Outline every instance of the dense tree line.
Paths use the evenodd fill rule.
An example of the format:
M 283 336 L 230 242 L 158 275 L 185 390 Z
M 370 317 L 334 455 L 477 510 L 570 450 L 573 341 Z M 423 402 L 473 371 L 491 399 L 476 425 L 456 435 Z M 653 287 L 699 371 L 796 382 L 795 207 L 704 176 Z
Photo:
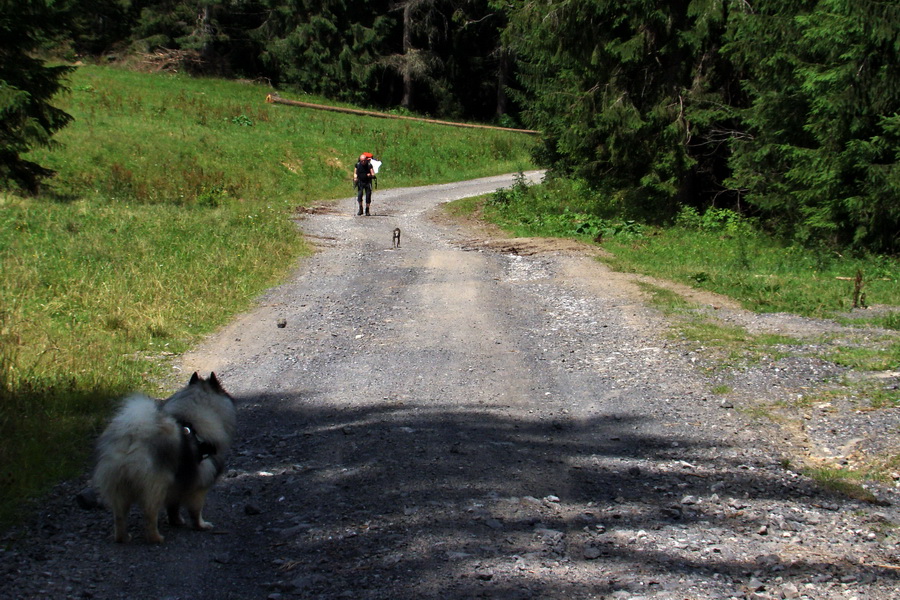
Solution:
M 112 56 L 165 51 L 180 52 L 186 69 L 216 75 L 266 78 L 276 85 L 370 106 L 399 107 L 451 117 L 517 120 L 544 133 L 539 159 L 557 175 L 585 180 L 601 198 L 615 198 L 623 210 L 659 220 L 673 216 L 681 206 L 727 207 L 756 216 L 778 233 L 807 242 L 896 253 L 900 237 L 900 6 L 893 0 L 577 0 L 0 0 L 0 55 L 1 109 L 4 115 L 0 152 L 20 152 L 23 141 L 9 133 L 27 114 L 42 126 L 33 143 L 45 143 L 66 118 L 51 110 L 34 112 L 52 93 L 62 71 L 48 70 L 28 113 L 21 91 L 20 65 L 37 74 L 36 52 L 45 41 L 59 42 L 60 27 L 38 23 L 67 23 L 66 43 L 72 55 Z M 40 35 L 21 37 L 29 27 Z
M 756 215 L 777 232 L 805 242 L 897 252 L 900 237 L 900 3 L 889 0 L 673 0 L 662 4 L 637 0 L 516 0 L 510 14 L 509 38 L 513 43 L 524 91 L 519 98 L 528 124 L 545 132 L 543 159 L 559 172 L 584 179 L 622 200 L 627 209 L 658 217 L 670 216 L 682 205 L 727 207 Z
M 491 119 L 506 113 L 504 93 L 505 81 L 499 74 L 510 67 L 499 49 L 501 31 L 505 24 L 505 12 L 487 0 L 65 0 L 78 17 L 71 41 L 75 54 L 111 55 L 168 50 L 190 52 L 195 59 L 183 67 L 198 73 L 268 79 L 272 84 L 373 106 L 396 106 L 448 116 Z

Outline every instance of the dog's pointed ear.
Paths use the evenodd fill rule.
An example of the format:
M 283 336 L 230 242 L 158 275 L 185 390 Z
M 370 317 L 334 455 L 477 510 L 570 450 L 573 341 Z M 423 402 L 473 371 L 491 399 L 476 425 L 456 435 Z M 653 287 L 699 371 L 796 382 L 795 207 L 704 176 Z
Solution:
M 224 393 L 225 391 L 214 372 L 211 372 L 208 380 L 209 384 L 213 387 L 214 390 Z
M 202 380 L 201 379 L 198 373 L 198 372 L 195 371 L 192 376 L 190 380 L 188 385 L 192 385 L 197 383 Z

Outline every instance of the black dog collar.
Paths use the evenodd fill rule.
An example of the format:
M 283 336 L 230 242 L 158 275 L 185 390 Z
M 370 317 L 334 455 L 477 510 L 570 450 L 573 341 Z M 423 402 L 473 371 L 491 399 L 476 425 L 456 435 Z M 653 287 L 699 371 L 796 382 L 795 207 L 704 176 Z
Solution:
M 198 450 L 199 458 L 198 463 L 209 457 L 214 451 L 214 446 L 202 440 L 196 433 L 190 423 L 186 422 L 181 423 L 185 435 L 192 439 Z

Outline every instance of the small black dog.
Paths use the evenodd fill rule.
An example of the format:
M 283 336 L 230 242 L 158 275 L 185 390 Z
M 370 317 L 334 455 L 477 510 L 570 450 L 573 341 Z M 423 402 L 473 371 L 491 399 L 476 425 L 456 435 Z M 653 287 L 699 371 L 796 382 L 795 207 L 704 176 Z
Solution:
M 400 240 L 401 232 L 400 228 L 395 228 L 393 231 L 392 248 L 400 248 Z

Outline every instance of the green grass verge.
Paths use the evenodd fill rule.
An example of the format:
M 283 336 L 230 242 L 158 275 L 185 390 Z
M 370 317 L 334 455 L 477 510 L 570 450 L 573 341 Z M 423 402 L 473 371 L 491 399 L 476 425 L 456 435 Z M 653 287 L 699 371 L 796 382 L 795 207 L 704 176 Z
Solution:
M 268 87 L 164 74 L 151 75 L 102 67 L 80 67 L 72 76 L 71 93 L 59 97 L 58 105 L 75 117 L 75 122 L 57 135 L 58 147 L 34 152 L 29 158 L 59 172 L 41 196 L 29 198 L 0 193 L 0 264 L 5 282 L 0 291 L 0 527 L 21 515 L 21 505 L 56 481 L 84 469 L 94 436 L 104 421 L 115 398 L 137 387 L 161 395 L 169 384 L 169 360 L 249 306 L 262 290 L 278 282 L 308 249 L 291 218 L 296 207 L 351 194 L 350 171 L 361 150 L 372 151 L 385 162 L 378 181 L 382 188 L 452 181 L 529 169 L 529 136 L 502 131 L 458 129 L 429 124 L 373 119 L 264 103 Z
M 648 298 L 648 303 L 671 317 L 671 336 L 697 348 L 702 348 L 711 359 L 712 369 L 739 368 L 758 363 L 763 359 L 776 360 L 783 356 L 784 352 L 780 347 L 799 344 L 799 341 L 788 336 L 765 334 L 751 334 L 741 327 L 732 325 L 724 325 L 715 318 L 710 316 L 696 304 L 689 301 L 676 292 L 650 283 L 637 281 L 637 284 Z M 713 393 L 722 394 L 727 392 L 714 390 Z
M 866 257 L 856 258 L 832 256 L 824 252 L 785 246 L 761 234 L 730 236 L 726 234 L 700 231 L 679 227 L 657 229 L 638 239 L 623 240 L 609 239 L 603 247 L 615 256 L 617 268 L 667 278 L 737 299 L 748 309 L 760 312 L 785 312 L 818 317 L 832 317 L 853 308 L 854 282 L 846 279 L 862 271 L 867 303 L 900 307 L 900 266 L 896 260 L 883 257 Z M 892 317 L 876 317 L 855 319 L 881 325 L 890 325 Z
M 824 488 L 834 492 L 857 500 L 874 504 L 882 504 L 875 495 L 864 487 L 863 483 L 867 480 L 882 478 L 872 473 L 849 469 L 839 469 L 828 467 L 802 469 L 801 472 L 815 481 Z
M 737 299 L 748 309 L 760 312 L 788 312 L 808 316 L 835 318 L 894 329 L 900 324 L 900 262 L 896 257 L 876 256 L 851 257 L 823 249 L 810 249 L 782 243 L 758 231 L 752 222 L 726 210 L 712 209 L 702 216 L 686 208 L 673 227 L 650 227 L 621 217 L 623 208 L 613 200 L 600 198 L 581 184 L 558 179 L 540 186 L 528 186 L 522 183 L 495 195 L 485 202 L 483 213 L 485 218 L 518 236 L 569 237 L 586 241 L 599 241 L 613 258 L 603 258 L 613 269 L 641 273 L 680 282 Z M 853 308 L 857 272 L 862 274 L 863 284 L 857 299 L 868 305 L 885 305 L 889 310 L 855 313 L 851 318 L 843 314 Z

